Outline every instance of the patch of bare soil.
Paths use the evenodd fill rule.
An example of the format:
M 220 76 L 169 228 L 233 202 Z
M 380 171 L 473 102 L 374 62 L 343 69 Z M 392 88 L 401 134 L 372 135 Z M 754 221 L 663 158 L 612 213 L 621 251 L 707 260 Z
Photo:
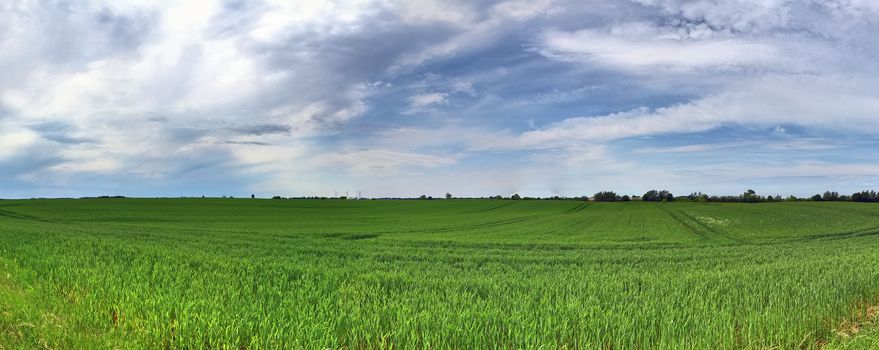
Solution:
M 849 338 L 854 336 L 861 332 L 863 329 L 868 328 L 879 327 L 879 304 L 873 305 L 863 308 L 852 318 L 844 321 L 834 330 L 838 336 L 845 338 Z

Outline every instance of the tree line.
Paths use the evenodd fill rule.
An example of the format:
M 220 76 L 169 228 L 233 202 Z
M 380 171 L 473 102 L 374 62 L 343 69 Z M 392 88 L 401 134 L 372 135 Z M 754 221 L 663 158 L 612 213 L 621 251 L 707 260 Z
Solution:
M 606 202 L 626 202 L 630 201 L 663 202 L 683 201 L 688 202 L 725 202 L 756 203 L 786 201 L 804 201 L 861 202 L 879 202 L 879 191 L 867 190 L 848 195 L 842 195 L 834 191 L 826 191 L 822 194 L 818 194 L 805 198 L 793 196 L 769 195 L 765 196 L 757 194 L 755 190 L 749 189 L 738 195 L 710 195 L 699 192 L 694 192 L 684 196 L 676 196 L 667 190 L 658 190 L 652 189 L 641 195 L 620 195 L 613 191 L 602 191 L 595 193 L 592 197 L 584 196 L 566 197 L 562 196 L 536 197 L 522 196 L 516 193 L 509 196 L 497 195 L 486 197 L 454 197 L 450 192 L 439 198 L 425 195 L 413 198 L 407 197 L 367 198 L 372 200 L 391 199 L 427 200 L 444 199 L 486 199 L 509 200 L 568 200 Z M 346 196 L 334 197 L 287 197 L 275 196 L 271 199 L 350 199 Z M 105 195 L 97 198 L 110 198 Z M 125 198 L 120 196 L 115 198 Z
M 655 202 L 687 201 L 690 202 L 729 202 L 752 203 L 774 202 L 781 201 L 824 201 L 843 202 L 847 201 L 856 202 L 879 202 L 879 194 L 875 191 L 863 191 L 855 193 L 851 195 L 841 195 L 837 192 L 833 191 L 826 191 L 822 194 L 816 194 L 807 198 L 802 198 L 794 196 L 783 197 L 780 195 L 773 196 L 773 195 L 764 196 L 757 194 L 753 189 L 749 189 L 739 195 L 728 195 L 722 196 L 712 195 L 708 195 L 701 192 L 695 192 L 685 196 L 675 196 L 667 190 L 651 190 L 640 196 L 619 195 L 612 191 L 603 191 L 595 193 L 593 197 L 588 199 L 598 202 L 609 202 L 638 200 L 642 201 Z

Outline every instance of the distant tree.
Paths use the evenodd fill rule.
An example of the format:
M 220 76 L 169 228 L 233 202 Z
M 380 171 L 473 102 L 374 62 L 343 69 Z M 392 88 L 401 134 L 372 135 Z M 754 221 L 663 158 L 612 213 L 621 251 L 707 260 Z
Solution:
M 655 202 L 670 201 L 674 201 L 674 195 L 670 192 L 666 190 L 656 191 L 658 190 L 650 190 L 644 194 L 641 198 L 641 200 L 646 201 Z
M 422 200 L 426 200 L 427 198 L 427 196 L 426 195 L 422 195 L 418 198 Z
M 822 201 L 822 196 L 820 194 L 816 194 L 809 198 L 813 201 Z
M 704 194 L 701 192 L 694 192 L 687 196 L 686 195 L 686 199 L 690 201 L 697 202 L 707 202 L 709 199 L 708 195 Z
M 452 199 L 453 197 L 450 193 L 446 193 L 445 196 L 446 199 Z
M 823 194 L 822 199 L 824 201 L 838 201 L 839 199 L 839 194 L 836 192 L 827 191 Z
M 251 198 L 254 199 L 255 199 L 255 195 L 253 194 L 251 194 Z
M 865 191 L 867 190 L 861 192 L 855 193 L 851 195 L 851 201 L 860 202 L 879 202 L 879 194 L 875 191 Z
M 794 202 L 798 201 L 799 200 L 796 196 L 792 195 L 790 195 L 787 199 L 787 201 Z
M 521 198 L 521 196 L 517 193 L 515 194 L 514 194 L 509 198 L 512 200 L 520 200 Z
M 755 191 L 751 189 L 748 189 L 741 197 L 741 201 L 747 203 L 754 203 L 762 201 L 761 197 L 757 195 Z
M 595 201 L 600 202 L 607 202 L 618 201 L 619 199 L 618 195 L 615 192 L 611 191 L 603 191 L 601 192 L 595 193 L 594 198 Z
M 621 197 L 621 201 L 627 202 L 631 200 L 630 196 L 626 195 L 624 195 Z

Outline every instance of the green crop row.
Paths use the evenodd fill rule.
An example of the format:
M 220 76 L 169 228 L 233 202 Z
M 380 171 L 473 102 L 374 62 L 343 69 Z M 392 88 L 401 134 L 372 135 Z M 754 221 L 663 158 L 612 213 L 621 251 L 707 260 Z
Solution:
M 569 201 L 440 200 L 436 201 L 351 201 L 175 199 L 0 201 L 0 348 L 156 348 L 181 349 L 373 348 L 732 349 L 869 348 L 879 345 L 879 337 L 866 329 L 859 337 L 852 331 L 879 302 L 879 205 L 856 203 L 699 204 L 693 203 L 588 203 Z

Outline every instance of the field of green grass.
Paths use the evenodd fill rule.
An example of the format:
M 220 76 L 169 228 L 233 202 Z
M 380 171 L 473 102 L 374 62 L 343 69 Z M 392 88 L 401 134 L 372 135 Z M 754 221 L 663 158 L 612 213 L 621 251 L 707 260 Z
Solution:
M 879 302 L 879 205 L 856 203 L 804 203 L 727 204 L 476 200 L 386 201 L 205 199 L 0 200 L 0 349 L 36 348 L 67 349 L 238 349 L 317 348 L 480 349 L 490 348 L 555 349 L 746 349 L 879 348 L 879 333 L 873 327 Z

